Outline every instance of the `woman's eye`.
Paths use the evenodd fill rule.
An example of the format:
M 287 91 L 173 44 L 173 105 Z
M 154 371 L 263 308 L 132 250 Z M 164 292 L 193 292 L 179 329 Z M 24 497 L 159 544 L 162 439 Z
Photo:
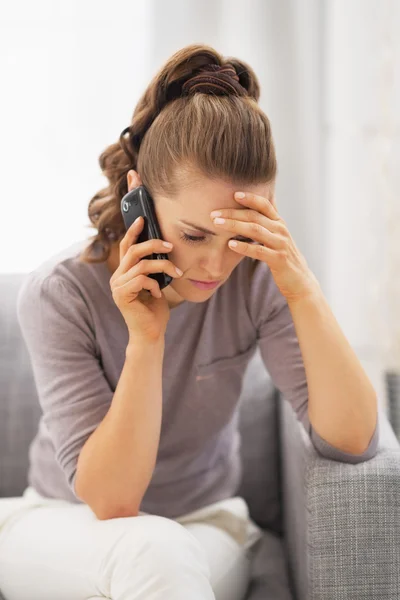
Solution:
M 189 243 L 194 243 L 203 241 L 205 238 L 205 236 L 191 236 L 184 233 L 179 237 L 185 241 Z
M 186 242 L 191 243 L 196 243 L 204 241 L 206 239 L 205 236 L 192 236 L 185 233 L 182 233 L 181 238 L 182 239 Z M 234 238 L 240 241 L 241 241 L 249 243 L 253 243 L 255 242 L 251 238 L 247 238 L 241 237 Z

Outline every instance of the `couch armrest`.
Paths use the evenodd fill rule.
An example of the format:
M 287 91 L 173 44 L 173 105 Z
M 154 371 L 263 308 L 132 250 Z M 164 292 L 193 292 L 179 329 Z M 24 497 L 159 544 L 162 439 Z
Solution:
M 388 599 L 400 598 L 400 445 L 383 410 L 379 408 L 379 425 L 380 431 L 378 452 L 371 460 L 356 464 L 350 464 L 326 459 L 319 454 L 313 445 L 304 427 L 297 419 L 290 405 L 283 400 L 279 405 L 281 449 L 283 520 L 284 524 L 284 543 L 295 594 L 297 600 L 327 600 Z

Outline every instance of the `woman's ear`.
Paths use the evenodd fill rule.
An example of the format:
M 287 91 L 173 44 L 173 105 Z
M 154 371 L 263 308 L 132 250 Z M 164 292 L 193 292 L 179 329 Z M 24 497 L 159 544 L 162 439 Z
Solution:
M 128 171 L 127 175 L 128 191 L 130 191 L 143 184 L 140 177 L 136 171 L 132 169 Z

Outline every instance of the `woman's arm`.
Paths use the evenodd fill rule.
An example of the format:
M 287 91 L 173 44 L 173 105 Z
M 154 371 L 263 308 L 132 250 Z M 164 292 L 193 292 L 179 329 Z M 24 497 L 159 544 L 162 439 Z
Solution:
M 345 452 L 362 453 L 366 450 L 374 432 L 377 420 L 377 398 L 376 393 L 358 358 L 340 328 L 321 290 L 316 290 L 313 294 L 300 300 L 288 302 L 296 331 L 305 367 L 309 397 L 308 411 L 311 424 L 317 433 L 330 444 Z
M 137 516 L 141 502 L 150 482 L 156 462 L 160 435 L 162 416 L 162 370 L 164 346 L 164 341 L 156 344 L 144 344 L 136 345 L 131 342 L 127 345 L 125 362 L 108 412 L 101 423 L 85 443 L 79 455 L 75 485 L 76 494 L 91 507 L 99 519 L 107 519 L 126 516 Z
M 125 348 L 125 359 L 119 379 L 113 389 L 104 372 L 95 335 L 95 326 L 90 312 L 81 292 L 71 281 L 57 272 L 44 277 L 38 272 L 27 278 L 19 293 L 17 308 L 19 323 L 30 357 L 40 404 L 55 453 L 55 459 L 64 474 L 66 482 L 75 497 L 87 503 L 99 518 L 109 518 L 125 514 L 136 514 L 151 477 L 158 447 L 161 417 L 162 395 L 161 388 L 164 345 L 133 344 L 128 339 Z M 103 318 L 109 318 L 105 312 Z
M 368 428 L 373 428 L 373 422 L 369 420 L 371 407 L 368 402 L 376 407 L 375 392 L 348 346 L 324 298 L 290 306 L 279 290 L 267 265 L 259 261 L 255 269 L 250 289 L 249 313 L 256 331 L 263 361 L 283 400 L 288 401 L 302 424 L 319 454 L 328 459 L 354 464 L 369 460 L 376 454 L 379 441 L 379 428 L 377 424 L 368 448 L 360 453 L 356 451 L 365 448 L 369 433 Z M 321 427 L 316 412 L 326 418 L 327 427 Z M 346 412 L 342 420 L 343 406 Z M 360 424 L 362 431 L 356 434 Z M 313 423 L 309 420 L 312 412 Z

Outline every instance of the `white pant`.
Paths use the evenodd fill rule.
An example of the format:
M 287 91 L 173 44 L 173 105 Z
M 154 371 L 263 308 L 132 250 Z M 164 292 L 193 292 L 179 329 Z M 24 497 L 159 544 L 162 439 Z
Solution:
M 126 517 L 99 521 L 87 505 L 40 497 L 33 488 L 27 488 L 22 498 L 0 499 L 0 590 L 7 600 L 102 600 L 106 598 L 116 600 L 242 600 L 245 596 L 250 576 L 251 549 L 263 533 L 248 516 L 248 506 L 240 496 L 224 500 L 174 520 L 141 512 L 138 517 Z

